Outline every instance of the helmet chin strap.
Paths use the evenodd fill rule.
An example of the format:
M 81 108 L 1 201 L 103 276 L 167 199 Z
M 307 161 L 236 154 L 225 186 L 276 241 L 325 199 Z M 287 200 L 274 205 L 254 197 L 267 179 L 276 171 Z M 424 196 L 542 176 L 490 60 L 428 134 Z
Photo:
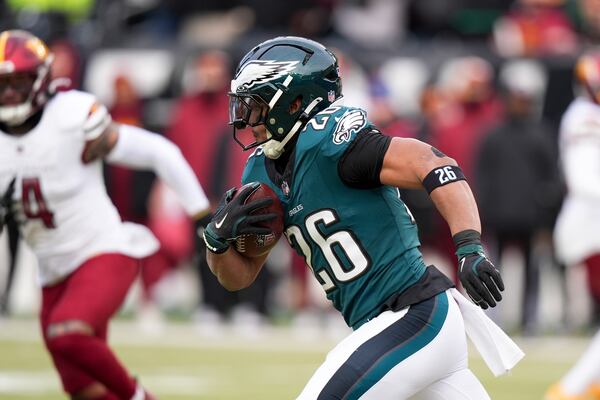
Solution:
M 311 111 L 324 99 L 319 96 L 309 104 L 284 138 L 280 141 L 272 139 L 266 142 L 263 146 L 263 151 L 266 157 L 272 159 L 278 159 L 283 153 L 286 145 L 294 136 L 301 127 L 309 120 Z M 272 136 L 269 132 L 268 136 Z

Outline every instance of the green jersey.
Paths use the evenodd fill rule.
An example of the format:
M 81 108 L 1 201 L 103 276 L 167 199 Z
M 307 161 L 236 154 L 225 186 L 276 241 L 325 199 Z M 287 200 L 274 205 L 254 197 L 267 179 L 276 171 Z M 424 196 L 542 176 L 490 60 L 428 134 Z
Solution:
M 250 156 L 242 178 L 243 183 L 258 181 L 268 184 L 277 194 L 284 208 L 285 234 L 291 246 L 303 257 L 336 309 L 340 311 L 348 325 L 355 328 L 379 314 L 387 300 L 411 287 L 424 275 L 426 268 L 420 252 L 417 227 L 408 209 L 400 198 L 397 188 L 383 185 L 372 189 L 353 189 L 342 181 L 338 173 L 338 162 L 361 131 L 370 127 L 365 112 L 359 109 L 333 105 L 312 118 L 300 133 L 286 170 L 282 175 L 275 172 L 274 162 L 265 157 L 260 147 Z

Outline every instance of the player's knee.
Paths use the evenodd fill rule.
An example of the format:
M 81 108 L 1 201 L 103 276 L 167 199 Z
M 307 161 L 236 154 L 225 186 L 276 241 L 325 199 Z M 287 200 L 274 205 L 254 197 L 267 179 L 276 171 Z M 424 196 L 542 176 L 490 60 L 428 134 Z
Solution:
M 57 337 L 69 334 L 74 334 L 93 335 L 94 331 L 92 327 L 86 322 L 79 320 L 67 320 L 69 321 L 64 321 L 53 323 L 47 326 L 46 333 L 46 337 L 50 340 Z
M 86 387 L 74 394 L 70 395 L 71 400 L 81 400 L 98 399 L 105 398 L 108 392 L 106 388 L 101 384 L 96 382 Z
M 83 321 L 75 320 L 51 323 L 47 328 L 46 333 L 48 350 L 49 349 L 52 354 L 69 354 L 77 349 L 81 342 L 93 335 L 93 330 L 91 326 Z

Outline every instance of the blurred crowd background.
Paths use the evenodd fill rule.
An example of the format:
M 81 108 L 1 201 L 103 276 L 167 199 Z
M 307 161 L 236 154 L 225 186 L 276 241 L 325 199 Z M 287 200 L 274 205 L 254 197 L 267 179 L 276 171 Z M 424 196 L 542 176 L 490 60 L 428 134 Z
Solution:
M 458 161 L 474 189 L 480 207 L 485 242 L 497 265 L 517 264 L 518 301 L 511 303 L 512 330 L 531 335 L 575 328 L 569 305 L 574 295 L 586 297 L 589 305 L 580 327 L 592 327 L 600 322 L 600 299 L 590 298 L 584 276 L 569 292 L 570 271 L 553 256 L 552 230 L 565 191 L 558 165 L 557 133 L 561 116 L 573 97 L 573 66 L 578 56 L 600 42 L 600 0 L 344 0 L 248 1 L 198 0 L 5 0 L 0 3 L 0 29 L 27 29 L 47 42 L 56 56 L 52 72 L 64 88 L 89 90 L 108 106 L 115 121 L 138 125 L 167 136 L 180 147 L 215 206 L 224 190 L 238 185 L 247 155 L 233 142 L 228 121 L 228 85 L 240 57 L 255 44 L 276 35 L 294 35 L 314 38 L 334 50 L 339 59 L 346 104 L 366 109 L 371 120 L 387 135 L 423 139 Z M 159 253 L 145 261 L 139 312 L 156 317 L 169 309 L 169 296 L 178 297 L 177 283 L 160 296 L 158 288 L 165 279 L 183 269 L 193 281 L 194 301 L 184 314 L 206 331 L 230 322 L 248 327 L 285 320 L 301 326 L 326 323 L 329 310 L 303 263 L 285 244 L 276 249 L 255 285 L 235 294 L 222 289 L 202 262 L 202 250 L 194 237 L 192 226 L 168 189 L 155 183 L 152 174 L 111 167 L 106 169 L 107 188 L 124 219 L 149 225 L 163 245 Z M 456 261 L 449 231 L 424 191 L 404 191 L 403 197 L 418 221 L 424 252 L 452 277 Z M 1 245 L 11 250 L 0 252 L 0 311 L 7 316 L 13 311 L 8 293 L 20 255 L 15 227 Z M 546 325 L 540 315 L 546 273 L 554 277 L 550 295 L 555 324 Z

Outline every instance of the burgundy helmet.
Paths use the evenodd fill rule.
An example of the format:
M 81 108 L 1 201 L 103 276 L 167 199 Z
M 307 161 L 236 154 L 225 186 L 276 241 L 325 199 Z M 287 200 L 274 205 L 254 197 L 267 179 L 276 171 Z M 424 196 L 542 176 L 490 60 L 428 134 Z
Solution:
M 20 125 L 44 106 L 48 98 L 48 87 L 50 80 L 50 67 L 53 57 L 45 43 L 34 35 L 22 30 L 8 30 L 0 33 L 0 122 L 13 126 Z

